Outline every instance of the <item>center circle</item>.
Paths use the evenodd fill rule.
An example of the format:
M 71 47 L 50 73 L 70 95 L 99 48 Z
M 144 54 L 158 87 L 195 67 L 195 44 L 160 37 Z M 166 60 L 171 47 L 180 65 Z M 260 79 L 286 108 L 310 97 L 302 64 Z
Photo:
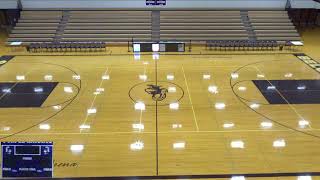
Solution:
M 142 102 L 146 105 L 149 106 L 155 106 L 157 101 L 157 105 L 161 106 L 168 105 L 171 103 L 175 102 L 179 102 L 183 97 L 184 96 L 184 92 L 182 88 L 178 85 L 174 83 L 166 81 L 147 81 L 145 82 L 139 83 L 133 86 L 129 91 L 129 96 L 135 103 L 138 102 Z

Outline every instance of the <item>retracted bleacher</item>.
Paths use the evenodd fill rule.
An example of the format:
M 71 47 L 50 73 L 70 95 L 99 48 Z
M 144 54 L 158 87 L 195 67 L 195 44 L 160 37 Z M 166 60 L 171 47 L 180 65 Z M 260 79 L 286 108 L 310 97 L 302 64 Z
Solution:
M 118 42 L 125 42 L 130 41 L 133 39 L 137 41 L 151 41 L 151 11 L 70 11 L 70 16 L 65 28 L 64 33 L 62 37 L 62 41 L 68 42 L 72 42 L 76 41 L 80 42 L 91 41 Z
M 248 35 L 241 20 L 240 11 L 160 11 L 160 39 L 163 41 L 187 41 L 191 40 L 195 41 L 216 40 L 248 40 Z
M 251 24 L 256 35 L 257 40 L 266 40 L 287 41 L 299 41 L 301 40 L 300 36 L 295 27 L 291 21 L 286 11 L 249 11 L 248 13 Z
M 18 22 L 10 34 L 8 39 L 8 43 L 13 42 L 22 42 L 26 44 L 37 42 L 53 42 L 54 38 L 56 34 L 57 28 L 61 20 L 62 16 L 62 12 L 60 11 L 21 11 L 21 15 L 19 20 L 18 21 Z
M 8 43 L 15 42 L 22 42 L 23 44 L 38 43 L 63 42 L 69 43 L 74 42 L 115 42 L 115 43 L 132 41 L 141 42 L 150 42 L 154 41 L 153 36 L 152 11 L 104 11 L 100 10 L 84 11 L 74 11 L 22 11 L 20 19 L 10 34 L 8 39 Z M 203 41 L 252 41 L 251 34 L 249 39 L 248 27 L 244 23 L 240 11 L 160 11 L 160 16 L 158 41 L 192 42 Z M 256 40 L 285 41 L 300 41 L 301 39 L 286 11 L 248 11 L 248 17 Z

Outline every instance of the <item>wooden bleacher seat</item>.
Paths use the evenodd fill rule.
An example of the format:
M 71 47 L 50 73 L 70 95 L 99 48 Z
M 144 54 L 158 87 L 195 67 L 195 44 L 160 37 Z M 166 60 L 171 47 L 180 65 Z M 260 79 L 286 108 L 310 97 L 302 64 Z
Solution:
M 239 29 L 233 30 L 227 30 L 225 29 L 222 31 L 218 29 L 219 30 L 202 29 L 195 29 L 197 30 L 189 29 L 188 30 L 182 29 L 168 29 L 170 30 L 161 29 L 161 32 L 166 33 L 171 33 L 188 34 L 246 34 L 248 33 L 244 30 L 237 30 Z
M 84 14 L 88 15 L 97 14 L 103 14 L 120 15 L 139 15 L 137 14 L 142 15 L 151 15 L 151 11 L 102 11 L 104 10 L 98 11 L 100 10 L 94 11 L 79 11 L 73 10 L 75 11 L 71 11 L 70 14 Z
M 125 37 L 115 37 L 117 38 L 107 37 L 91 38 L 86 38 L 80 37 L 82 38 L 76 37 L 63 37 L 62 40 L 64 42 L 96 42 L 103 42 L 107 41 L 114 42 L 125 42 L 133 40 L 131 39 L 133 38 Z M 151 38 L 143 38 L 139 37 L 141 38 L 134 38 L 135 41 L 151 41 Z
M 66 28 L 65 26 L 65 30 L 89 30 L 93 31 L 98 30 L 106 30 L 104 31 L 111 30 L 120 30 L 118 31 L 125 30 L 147 30 L 151 31 L 151 26 L 145 26 L 140 25 L 134 26 L 126 26 L 122 25 L 116 26 L 104 26 L 106 25 L 101 26 L 97 25 L 87 26 L 71 25 L 69 24 Z
M 30 23 L 26 22 L 28 23 L 17 23 L 16 26 L 35 26 L 33 27 L 40 26 L 55 26 L 56 27 L 60 24 L 58 23 Z
M 72 26 L 111 26 L 115 25 L 120 26 L 130 26 L 134 27 L 137 26 L 147 26 L 151 27 L 151 21 L 150 23 L 146 23 L 130 22 L 121 22 L 123 23 L 114 22 L 110 23 L 112 22 L 95 23 L 91 23 L 85 22 L 82 23 L 68 22 L 67 27 Z
M 82 30 L 80 29 L 76 30 L 72 30 L 66 29 L 68 30 L 64 30 L 64 33 L 67 34 L 124 34 L 141 33 L 141 34 L 150 33 L 151 35 L 151 30 L 138 30 L 130 29 L 114 30 Z
M 17 22 L 22 23 L 58 23 L 62 20 L 58 19 L 21 19 Z
M 20 29 L 14 29 L 10 32 L 13 34 L 52 34 L 56 33 L 56 30 L 37 30 L 39 29 L 34 30 L 30 29 L 32 30 Z
M 179 22 L 161 22 L 161 26 L 186 26 L 184 27 L 191 26 L 189 27 L 196 26 L 217 26 L 215 27 L 220 26 L 238 26 L 243 27 L 243 23 L 241 22 L 214 22 L 204 23 L 198 22 L 194 21 L 196 22 L 188 22 L 188 24 Z
M 261 40 L 269 40 L 284 41 L 299 41 L 302 39 L 299 37 L 259 37 L 256 39 Z
M 147 22 L 151 22 L 151 19 L 133 19 L 129 18 L 123 19 L 109 19 L 103 18 L 105 19 L 68 19 L 70 20 L 67 22 L 73 23 L 89 23 L 87 22 L 94 23 L 115 23 L 115 22 L 119 23 L 124 22 L 129 23 L 127 22 L 135 23 L 139 23 L 139 22 L 143 23 Z
M 209 37 L 205 36 L 201 37 L 175 37 L 177 38 L 167 37 L 161 36 L 161 40 L 166 41 L 182 41 L 189 42 L 190 40 L 195 41 L 199 41 L 216 40 L 225 40 L 223 41 L 232 40 L 248 40 L 248 37 Z
M 24 43 L 29 42 L 50 42 L 54 39 L 52 38 L 11 38 L 11 37 L 6 41 L 11 42 L 26 42 Z
M 99 38 L 116 37 L 126 37 L 130 38 L 134 37 L 138 38 L 136 37 L 151 37 L 151 34 L 64 34 L 63 38 L 64 37 L 71 37 L 88 38 Z
M 165 25 L 160 27 L 161 31 L 172 30 L 182 30 L 186 31 L 191 30 L 223 30 L 243 30 L 245 29 L 244 26 L 227 26 L 215 25 L 209 24 L 211 25 L 195 26 L 173 26 L 175 25 L 169 26 L 165 26 Z
M 180 32 L 166 33 L 162 32 L 160 36 L 173 37 L 205 37 L 203 36 L 210 37 L 226 37 L 230 38 L 235 37 L 248 37 L 248 34 L 246 32 L 240 33 L 222 33 L 224 32 L 216 33 L 194 33 Z
M 52 38 L 56 35 L 54 34 L 10 34 L 9 37 L 16 38 L 24 38 L 22 37 L 31 38 L 36 38 L 40 37 L 38 38 L 47 37 L 52 37 Z
M 209 19 L 198 19 L 194 18 L 192 19 L 162 19 L 160 20 L 161 24 L 162 22 L 171 23 L 169 22 L 174 23 L 178 22 L 183 23 L 191 23 L 195 22 L 200 23 L 229 23 L 227 22 L 234 23 L 239 23 L 242 21 L 239 19 L 213 19 L 215 18 Z
M 239 17 L 239 15 L 232 15 L 228 16 L 220 15 L 210 15 L 212 16 L 206 15 L 196 15 L 198 16 L 187 14 L 189 15 L 180 16 L 182 15 L 178 16 L 173 16 L 163 15 L 162 14 L 161 19 L 194 19 L 192 18 L 201 19 L 238 19 Z
M 261 37 L 299 37 L 299 34 L 295 32 L 296 33 L 258 33 L 256 32 L 257 35 Z
M 35 26 L 37 27 L 29 26 L 18 26 L 14 27 L 14 30 L 55 30 L 58 28 L 55 26 L 48 26 L 50 27 L 44 26 Z
M 285 30 L 283 29 L 275 29 L 277 30 L 271 29 L 273 30 L 255 30 L 256 33 L 297 33 L 297 30 L 293 29 L 288 29 L 290 30 L 286 29 Z
M 291 20 L 287 18 L 288 19 L 281 19 L 277 18 L 271 19 L 266 19 L 262 18 L 258 19 L 253 19 L 253 18 L 251 19 L 250 17 L 250 21 L 254 23 L 257 22 L 261 22 L 263 21 L 265 23 L 290 23 L 291 21 Z

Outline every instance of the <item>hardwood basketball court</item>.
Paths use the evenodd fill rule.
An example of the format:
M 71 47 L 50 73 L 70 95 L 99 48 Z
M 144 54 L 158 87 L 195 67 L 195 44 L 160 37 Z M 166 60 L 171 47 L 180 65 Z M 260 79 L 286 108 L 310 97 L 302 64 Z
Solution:
M 1 108 L 1 141 L 54 141 L 54 177 L 141 176 L 169 176 L 192 175 L 211 178 L 232 174 L 250 174 L 254 176 L 271 177 L 283 172 L 290 176 L 301 173 L 317 172 L 319 131 L 319 104 L 290 104 L 281 92 L 278 92 L 285 102 L 281 104 L 270 104 L 253 82 L 253 80 L 268 81 L 272 87 L 271 80 L 286 80 L 292 82 L 300 80 L 315 80 L 313 85 L 319 86 L 319 73 L 291 54 L 237 55 L 157 55 L 148 54 L 144 55 L 78 56 L 16 56 L 0 68 L 0 82 L 15 82 L 14 86 L 23 85 L 29 82 L 54 82 L 58 83 L 40 107 L 10 108 Z M 158 85 L 168 90 L 164 99 L 156 101 L 146 90 L 149 85 Z M 295 93 L 297 98 L 308 91 L 308 86 L 303 90 L 287 88 Z M 16 76 L 25 76 L 25 80 L 18 81 Z M 88 113 L 88 109 L 96 109 L 94 113 Z M 71 145 L 79 145 L 75 149 L 71 150 Z M 45 91 L 47 87 L 37 84 Z M 314 93 L 314 95 L 320 94 L 317 89 Z M 16 101 L 24 100 L 17 97 Z M 4 91 L 2 97 L 7 96 Z
M 0 0 L 0 162 L 1 166 L 0 177 L 6 179 L 200 179 L 251 180 L 320 180 L 320 55 L 319 51 L 320 33 L 320 0 L 261 0 L 257 1 L 247 0 L 133 0 L 40 0 Z

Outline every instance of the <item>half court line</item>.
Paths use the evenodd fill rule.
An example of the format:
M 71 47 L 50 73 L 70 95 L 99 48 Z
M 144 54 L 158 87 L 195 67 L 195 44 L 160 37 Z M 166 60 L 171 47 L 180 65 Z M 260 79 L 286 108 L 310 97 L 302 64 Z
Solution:
M 156 103 L 155 110 L 156 110 L 155 114 L 156 126 L 156 133 L 155 131 L 156 139 L 156 174 L 158 177 L 159 173 L 159 139 L 158 122 L 158 101 L 154 102 Z M 159 61 L 155 60 L 155 78 L 156 86 L 158 86 L 158 62 Z

